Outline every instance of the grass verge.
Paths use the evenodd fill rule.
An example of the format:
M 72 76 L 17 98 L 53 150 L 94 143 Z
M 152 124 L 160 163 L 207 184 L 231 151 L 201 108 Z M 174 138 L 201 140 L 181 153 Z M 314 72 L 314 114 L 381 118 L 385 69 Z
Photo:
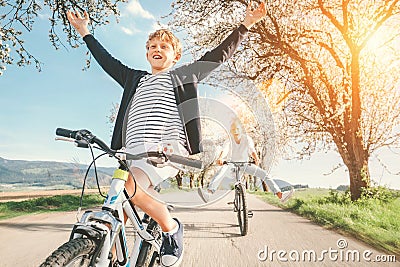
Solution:
M 348 234 L 371 245 L 376 248 L 398 256 L 400 255 L 400 196 L 399 192 L 386 190 L 383 194 L 378 194 L 372 197 L 364 197 L 357 201 L 351 202 L 348 194 L 339 192 L 335 190 L 321 189 L 308 189 L 296 191 L 294 197 L 285 203 L 281 203 L 277 198 L 270 193 L 256 192 L 255 194 L 264 200 L 269 203 L 291 211 L 309 219 L 329 229 L 333 229 L 340 232 Z
M 28 200 L 17 202 L 12 201 L 0 203 L 0 220 L 28 214 L 37 213 L 49 212 L 56 211 L 70 211 L 75 210 L 79 207 L 80 203 L 80 196 L 72 195 L 57 195 L 59 196 L 44 197 Z M 88 208 L 101 205 L 105 199 L 97 194 L 89 194 L 83 196 L 83 204 L 82 208 Z

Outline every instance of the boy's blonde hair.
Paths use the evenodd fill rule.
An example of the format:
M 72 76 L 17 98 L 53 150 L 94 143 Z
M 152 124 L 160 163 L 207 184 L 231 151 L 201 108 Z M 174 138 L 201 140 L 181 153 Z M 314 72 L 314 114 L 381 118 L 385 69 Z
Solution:
M 148 39 L 146 43 L 146 50 L 148 50 L 150 41 L 155 38 L 158 38 L 163 41 L 171 44 L 174 50 L 177 55 L 181 55 L 182 51 L 182 46 L 180 41 L 170 30 L 166 29 L 159 29 L 149 35 Z
M 238 128 L 243 134 L 244 128 L 241 122 L 238 118 L 233 118 L 235 119 L 232 119 L 230 127 L 230 131 L 231 133 L 233 129 Z

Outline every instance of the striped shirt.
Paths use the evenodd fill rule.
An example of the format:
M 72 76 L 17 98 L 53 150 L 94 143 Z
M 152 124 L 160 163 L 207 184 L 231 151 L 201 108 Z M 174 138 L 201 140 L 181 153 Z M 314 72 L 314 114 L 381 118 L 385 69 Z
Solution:
M 170 74 L 167 72 L 154 75 L 147 75 L 141 78 L 129 109 L 126 138 L 126 147 L 129 148 L 145 143 L 156 143 L 172 141 L 174 140 L 186 147 L 186 140 L 182 121 L 179 115 Z

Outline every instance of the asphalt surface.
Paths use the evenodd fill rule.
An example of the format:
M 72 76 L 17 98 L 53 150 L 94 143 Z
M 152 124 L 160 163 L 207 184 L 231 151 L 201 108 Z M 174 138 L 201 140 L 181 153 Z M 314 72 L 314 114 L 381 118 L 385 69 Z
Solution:
M 231 194 L 213 204 L 202 208 L 177 208 L 173 211 L 173 215 L 181 220 L 184 226 L 185 240 L 184 258 L 181 266 L 194 266 L 198 267 L 219 266 L 365 266 L 400 266 L 399 261 L 390 263 L 377 262 L 377 260 L 389 260 L 388 254 L 374 249 L 367 245 L 350 237 L 323 228 L 303 218 L 265 203 L 252 195 L 248 195 L 248 203 L 254 214 L 253 218 L 249 219 L 249 233 L 245 236 L 240 236 L 236 215 L 232 210 L 231 206 L 227 204 L 232 198 Z M 76 212 L 67 212 L 63 213 L 52 213 L 23 216 L 0 222 L 0 267 L 17 266 L 37 266 L 54 250 L 60 245 L 68 240 L 70 231 L 76 219 Z

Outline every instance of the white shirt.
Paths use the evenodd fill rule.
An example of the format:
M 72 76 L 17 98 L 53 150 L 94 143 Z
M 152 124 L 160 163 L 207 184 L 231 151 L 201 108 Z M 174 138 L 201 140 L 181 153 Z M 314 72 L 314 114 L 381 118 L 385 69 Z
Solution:
M 129 110 L 127 126 L 126 143 L 127 148 L 132 147 L 146 143 L 156 143 L 172 141 L 178 141 L 184 146 L 186 142 L 182 121 L 179 115 L 173 89 L 170 73 L 166 72 L 153 75 L 145 75 L 140 81 Z
M 225 142 L 223 148 L 223 152 L 222 157 L 226 160 L 234 161 L 239 162 L 244 162 L 248 161 L 250 155 L 255 151 L 254 144 L 253 140 L 247 135 L 242 135 L 239 144 L 232 138 Z

